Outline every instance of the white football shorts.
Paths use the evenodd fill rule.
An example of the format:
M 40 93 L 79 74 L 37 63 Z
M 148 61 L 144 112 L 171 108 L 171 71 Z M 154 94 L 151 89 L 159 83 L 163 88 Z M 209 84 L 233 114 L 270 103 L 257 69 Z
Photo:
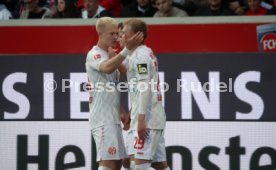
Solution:
M 139 159 L 152 160 L 152 162 L 161 162 L 166 161 L 166 156 L 165 143 L 164 134 L 163 130 L 154 130 L 150 129 L 148 138 L 144 141 L 139 139 L 137 131 L 134 131 L 134 137 L 135 139 L 133 147 L 135 152 L 135 158 Z
M 106 125 L 93 129 L 92 132 L 93 137 L 96 144 L 97 154 L 97 161 L 104 160 L 119 160 L 127 157 L 126 151 L 124 146 L 124 142 L 122 134 L 122 129 L 120 125 L 119 124 L 116 124 L 112 125 Z
M 128 155 L 133 155 L 135 154 L 134 149 L 134 138 L 135 140 L 134 135 L 134 131 L 132 130 L 127 130 L 129 131 L 125 131 L 125 139 L 124 137 L 125 143 L 126 151 Z

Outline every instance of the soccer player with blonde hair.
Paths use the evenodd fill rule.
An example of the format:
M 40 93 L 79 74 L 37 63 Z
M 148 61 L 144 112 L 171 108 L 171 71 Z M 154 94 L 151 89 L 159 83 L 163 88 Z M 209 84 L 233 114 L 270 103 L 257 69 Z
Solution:
M 118 25 L 115 19 L 108 17 L 102 17 L 96 21 L 96 29 L 99 37 L 96 45 L 88 52 L 85 65 L 89 80 L 91 84 L 89 106 L 89 123 L 94 140 L 95 140 L 97 152 L 97 161 L 99 162 L 99 166 L 98 170 L 121 170 L 121 162 L 126 156 L 122 135 L 122 129 L 120 123 L 120 94 L 117 88 L 113 87 L 119 80 L 119 73 L 117 69 L 128 54 L 129 50 L 132 50 L 138 43 L 141 38 L 141 34 L 137 33 L 133 38 L 126 41 L 126 46 L 120 53 L 109 59 L 109 52 L 110 48 L 115 46 L 118 38 Z

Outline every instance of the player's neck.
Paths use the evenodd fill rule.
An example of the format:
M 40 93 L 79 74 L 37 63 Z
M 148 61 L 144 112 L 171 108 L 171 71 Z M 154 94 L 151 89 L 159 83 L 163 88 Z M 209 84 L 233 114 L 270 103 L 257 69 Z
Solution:
M 130 54 L 132 54 L 138 47 L 144 45 L 142 44 L 136 46 L 133 48 L 134 49 L 130 51 Z
M 107 52 L 108 52 L 108 46 L 104 45 L 101 41 L 98 41 L 97 46 L 103 50 Z
M 138 46 L 134 47 L 131 51 L 130 49 L 130 54 L 132 54 L 137 48 L 138 47 L 140 46 Z

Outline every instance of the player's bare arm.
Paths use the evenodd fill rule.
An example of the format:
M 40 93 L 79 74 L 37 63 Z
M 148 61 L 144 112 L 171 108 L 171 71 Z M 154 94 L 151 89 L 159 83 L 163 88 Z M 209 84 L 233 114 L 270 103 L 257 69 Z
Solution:
M 145 140 L 148 136 L 149 135 L 148 132 L 149 134 L 145 121 L 145 115 L 143 114 L 139 114 L 138 117 L 138 126 L 137 130 L 139 138 L 140 139 Z
M 120 71 L 120 76 L 124 78 L 125 79 L 126 78 L 126 74 L 127 70 L 125 66 L 123 64 L 120 64 L 119 68 L 118 66 L 119 73 Z M 112 58 L 116 56 L 117 54 L 117 50 L 112 48 L 113 47 L 109 47 L 108 50 L 108 54 L 109 58 Z
M 123 130 L 127 131 L 130 127 L 130 111 L 128 112 L 127 113 L 123 107 L 122 105 L 120 108 L 120 115 L 121 121 L 123 124 Z

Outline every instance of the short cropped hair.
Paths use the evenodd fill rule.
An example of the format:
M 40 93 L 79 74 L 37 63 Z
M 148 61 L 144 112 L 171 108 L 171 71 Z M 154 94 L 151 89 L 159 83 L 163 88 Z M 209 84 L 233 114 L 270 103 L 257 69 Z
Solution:
M 119 23 L 118 24 L 118 28 L 121 29 L 123 28 L 123 23 L 121 22 Z
M 103 32 L 105 30 L 106 26 L 106 25 L 110 24 L 116 26 L 117 28 L 117 24 L 118 25 L 116 20 L 114 18 L 108 17 L 101 17 L 103 18 L 99 18 L 96 23 L 96 31 L 99 33 Z
M 146 39 L 148 32 L 148 28 L 145 22 L 139 19 L 132 18 L 127 20 L 124 23 L 124 25 L 128 25 L 130 26 L 132 31 L 135 33 L 138 33 L 136 32 L 141 31 L 143 33 L 144 39 Z

